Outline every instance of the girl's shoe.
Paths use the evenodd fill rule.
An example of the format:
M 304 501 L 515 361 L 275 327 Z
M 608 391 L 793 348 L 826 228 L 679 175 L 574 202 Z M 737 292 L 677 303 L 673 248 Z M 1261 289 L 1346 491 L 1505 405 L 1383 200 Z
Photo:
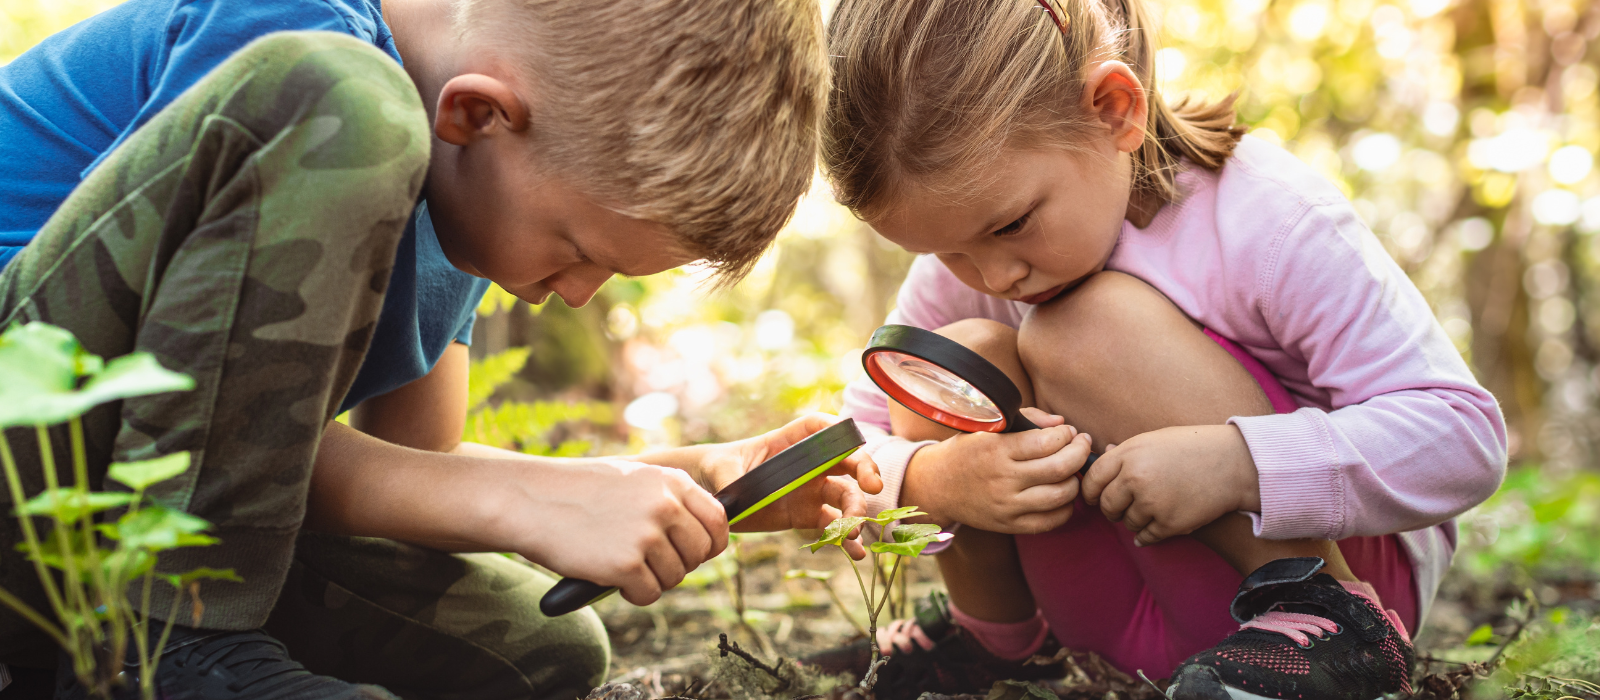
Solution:
M 1366 596 L 1349 591 L 1331 576 L 1317 573 L 1325 562 L 1316 557 L 1275 560 L 1252 573 L 1242 584 L 1229 612 L 1243 627 L 1214 647 L 1188 658 L 1174 674 L 1166 695 L 1173 700 L 1371 700 L 1393 694 L 1410 694 L 1414 649 L 1396 613 L 1382 609 Z
M 1061 677 L 1062 667 L 1055 665 L 1032 665 L 996 657 L 955 623 L 950 613 L 947 594 L 936 591 L 915 603 L 915 619 L 893 621 L 879 631 L 885 644 L 891 646 L 890 661 L 881 666 L 874 692 L 877 700 L 914 700 L 926 692 L 949 695 L 987 692 L 995 682 L 1003 680 L 1039 680 Z M 806 657 L 799 662 L 829 674 L 848 672 L 859 678 L 867 672 L 871 657 L 871 642 L 860 640 L 852 644 Z M 1038 654 L 1053 654 L 1058 647 L 1053 639 L 1048 638 Z

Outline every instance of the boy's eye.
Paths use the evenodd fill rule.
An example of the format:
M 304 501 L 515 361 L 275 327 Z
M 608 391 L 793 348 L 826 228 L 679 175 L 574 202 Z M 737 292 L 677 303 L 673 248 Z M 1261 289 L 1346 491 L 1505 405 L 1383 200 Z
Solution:
M 1005 237 L 1019 233 L 1028 222 L 1031 216 L 1031 211 L 1001 228 L 994 231 L 992 235 L 996 237 Z

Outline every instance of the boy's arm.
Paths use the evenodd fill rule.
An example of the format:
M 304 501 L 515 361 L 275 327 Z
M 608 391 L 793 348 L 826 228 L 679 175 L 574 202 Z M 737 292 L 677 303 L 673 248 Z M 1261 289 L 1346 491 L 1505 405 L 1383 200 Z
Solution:
M 629 602 L 647 605 L 691 570 L 725 548 L 727 527 L 722 507 L 683 471 L 616 460 L 566 460 L 541 458 L 497 459 L 423 451 L 392 444 L 330 421 L 321 442 L 313 472 L 305 522 L 308 529 L 348 535 L 390 538 L 445 550 L 516 552 L 559 573 L 620 587 Z
M 363 433 L 397 445 L 435 452 L 452 452 L 463 446 L 462 439 L 467 410 L 467 385 L 470 362 L 468 345 L 452 342 L 428 374 L 388 393 L 370 398 L 350 411 L 350 425 Z

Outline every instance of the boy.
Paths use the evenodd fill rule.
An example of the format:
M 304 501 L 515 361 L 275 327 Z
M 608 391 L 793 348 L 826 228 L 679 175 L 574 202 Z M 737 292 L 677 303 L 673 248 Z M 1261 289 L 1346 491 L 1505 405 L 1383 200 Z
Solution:
M 245 582 L 208 585 L 201 625 L 177 629 L 156 678 L 168 698 L 575 697 L 603 678 L 609 656 L 593 612 L 546 620 L 533 611 L 549 579 L 498 556 L 446 553 L 515 551 L 559 573 L 620 586 L 628 601 L 645 605 L 726 544 L 726 516 L 708 492 L 829 422 L 815 415 L 751 440 L 668 451 L 631 460 L 543 460 L 460 443 L 472 310 L 490 279 L 534 304 L 554 293 L 580 306 L 614 273 L 644 275 L 702 259 L 736 280 L 770 243 L 810 180 L 824 73 L 815 0 L 695 0 L 688 2 L 553 0 L 143 0 L 132 0 L 56 35 L 0 70 L 0 246 L 0 324 L 42 320 L 71 329 L 90 351 L 110 357 L 141 349 L 197 379 L 196 391 L 130 400 L 85 418 L 92 465 L 192 450 L 194 466 L 152 495 L 213 522 L 221 546 L 171 552 L 162 568 L 234 567 Z M 860 459 L 762 513 L 758 528 L 816 527 L 835 515 L 864 509 L 860 487 L 880 487 L 870 460 Z M 0 661 L 15 669 L 54 666 L 50 645 L 9 612 L 0 619 Z M 31 570 L 9 557 L 0 584 L 39 603 Z M 7 433 L 20 455 L 37 455 L 26 430 Z M 0 548 L 16 541 L 15 524 L 5 517 Z M 330 421 L 350 409 L 353 429 Z

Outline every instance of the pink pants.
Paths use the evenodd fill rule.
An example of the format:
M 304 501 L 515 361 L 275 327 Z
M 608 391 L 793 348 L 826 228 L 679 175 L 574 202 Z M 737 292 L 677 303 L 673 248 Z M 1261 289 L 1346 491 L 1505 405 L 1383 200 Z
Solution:
M 1080 500 L 1076 514 L 1061 528 L 1040 534 L 1015 537 L 1026 579 L 1057 641 L 1065 647 L 1096 652 L 1127 673 L 1142 669 L 1153 678 L 1166 677 L 1184 658 L 1216 644 L 1239 628 L 1229 615 L 1229 606 L 1243 577 L 1206 546 L 1189 537 L 1177 537 L 1152 546 L 1134 547 L 1134 535 L 1121 524 L 1110 522 Z M 1341 551 L 1356 576 L 1374 586 L 1385 607 L 1395 609 L 1410 632 L 1416 630 L 1417 598 L 1410 562 L 1396 535 L 1377 537 L 1353 537 L 1338 541 Z M 1278 414 L 1298 409 L 1288 392 L 1261 364 L 1230 341 L 1206 330 L 1207 334 L 1242 363 L 1261 386 Z

